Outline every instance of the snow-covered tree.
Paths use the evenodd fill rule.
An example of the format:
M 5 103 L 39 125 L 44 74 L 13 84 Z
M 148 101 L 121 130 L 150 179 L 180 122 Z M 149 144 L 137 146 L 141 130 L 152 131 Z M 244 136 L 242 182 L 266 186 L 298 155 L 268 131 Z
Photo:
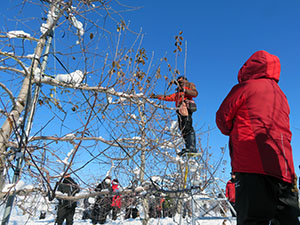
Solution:
M 0 54 L 0 119 L 1 125 L 0 136 L 0 189 L 6 194 L 3 188 L 8 183 L 17 183 L 19 179 L 33 186 L 31 190 L 54 196 L 58 184 L 65 173 L 71 173 L 79 182 L 82 189 L 90 190 L 107 175 L 107 171 L 126 185 L 136 179 L 141 185 L 146 181 L 154 181 L 150 178 L 155 175 L 163 178 L 160 185 L 168 184 L 165 188 L 174 190 L 181 188 L 184 171 L 184 162 L 175 155 L 182 146 L 182 140 L 177 128 L 175 111 L 171 105 L 149 99 L 149 95 L 156 89 L 168 91 L 168 83 L 180 72 L 176 65 L 172 67 L 165 56 L 161 61 L 152 53 L 150 57 L 147 51 L 142 47 L 143 33 L 132 30 L 125 18 L 130 11 L 139 9 L 113 0 L 42 0 L 28 0 L 17 6 L 22 11 L 14 17 L 20 17 L 12 27 L 12 20 L 6 20 L 6 26 L 1 27 L 0 39 L 1 43 Z M 177 53 L 182 51 L 181 42 L 181 34 L 175 38 Z M 204 169 L 199 167 L 197 179 L 203 181 Z M 23 14 L 29 6 L 33 15 Z M 199 138 L 200 152 L 205 153 L 207 149 L 202 147 Z M 17 190 L 12 185 L 9 190 Z M 7 195 L 1 195 L 4 201 Z M 44 16 L 40 19 L 41 11 Z

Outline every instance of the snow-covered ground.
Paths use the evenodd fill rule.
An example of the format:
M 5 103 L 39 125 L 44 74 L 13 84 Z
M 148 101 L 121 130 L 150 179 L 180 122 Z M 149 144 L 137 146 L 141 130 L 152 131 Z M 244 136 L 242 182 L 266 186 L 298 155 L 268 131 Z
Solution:
M 188 205 L 190 210 L 189 213 L 193 214 L 193 218 L 191 217 L 182 218 L 178 213 L 172 218 L 151 218 L 148 224 L 151 225 L 168 225 L 177 224 L 186 225 L 193 224 L 194 219 L 194 224 L 207 225 L 236 225 L 236 220 L 231 215 L 227 202 L 224 198 L 207 197 L 209 196 L 203 192 L 202 194 L 196 193 L 191 196 L 186 195 L 184 199 L 183 198 L 184 205 Z M 54 224 L 56 216 L 56 209 L 58 202 L 57 198 L 50 202 L 49 202 L 47 198 L 37 193 L 31 193 L 30 195 L 24 196 L 18 196 L 16 199 L 17 203 L 13 207 L 9 222 L 9 225 L 41 225 Z M 139 200 L 137 206 L 140 216 L 136 219 L 130 219 L 124 220 L 124 207 L 122 210 L 117 220 L 113 221 L 109 213 L 106 224 L 111 225 L 142 225 L 141 218 L 144 218 L 143 208 Z M 74 218 L 74 224 L 85 225 L 92 224 L 90 220 L 82 220 L 82 217 L 84 209 L 84 205 L 83 198 L 77 202 L 76 212 Z M 0 220 L 2 219 L 4 211 L 5 204 L 0 205 Z M 47 211 L 46 218 L 39 220 L 40 213 Z M 90 197 L 89 200 L 90 205 L 89 208 L 93 208 L 94 197 Z M 19 182 L 16 189 L 23 187 L 26 184 Z M 226 210 L 226 221 L 222 218 L 221 211 L 223 215 Z M 149 202 L 152 202 L 154 195 L 149 196 Z M 25 210 L 27 214 L 23 214 Z
M 50 214 L 46 215 L 46 218 L 42 220 L 38 219 L 39 215 L 29 218 L 28 215 L 22 215 L 21 210 L 17 210 L 14 208 L 11 215 L 9 225 L 41 225 L 54 224 L 55 216 Z M 169 225 L 178 224 L 187 225 L 192 224 L 192 218 L 188 217 L 184 219 L 182 218 L 180 224 L 180 218 L 178 214 L 173 218 L 168 218 L 150 219 L 148 225 Z M 134 219 L 130 219 L 124 220 L 122 215 L 116 221 L 112 221 L 109 217 L 107 220 L 107 225 L 142 225 L 140 218 Z M 223 225 L 224 219 L 207 219 L 209 220 L 199 219 L 195 218 L 195 224 L 200 225 Z M 78 208 L 74 217 L 74 225 L 90 225 L 92 221 L 88 220 L 81 220 L 82 214 Z M 236 225 L 235 219 L 232 219 L 225 222 L 226 225 Z M 2 218 L 3 212 L 3 208 L 0 212 Z

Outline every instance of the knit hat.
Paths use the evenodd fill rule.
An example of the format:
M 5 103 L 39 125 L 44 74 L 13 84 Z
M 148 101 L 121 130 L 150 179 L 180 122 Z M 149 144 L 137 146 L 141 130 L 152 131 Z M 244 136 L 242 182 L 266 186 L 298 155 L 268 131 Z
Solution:
M 177 82 L 179 79 L 187 80 L 188 79 L 184 76 L 178 76 L 177 78 Z
M 112 177 L 108 176 L 104 179 L 104 181 L 106 184 L 110 184 L 111 182 L 111 178 Z
M 116 184 L 120 183 L 119 182 L 118 179 L 113 179 L 113 181 L 112 182 Z

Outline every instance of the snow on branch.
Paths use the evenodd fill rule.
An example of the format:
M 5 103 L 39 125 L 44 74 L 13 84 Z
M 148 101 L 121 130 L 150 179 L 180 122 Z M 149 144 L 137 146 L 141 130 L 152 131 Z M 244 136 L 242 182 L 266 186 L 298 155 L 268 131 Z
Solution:
M 56 10 L 52 10 L 54 11 L 49 11 L 47 15 L 47 23 L 43 23 L 40 28 L 41 33 L 44 34 L 50 29 L 54 26 L 53 25 L 58 18 L 58 13 L 57 15 Z
M 59 3 L 63 3 L 63 1 L 59 2 L 56 3 L 58 4 L 53 4 L 48 12 L 47 17 L 47 22 L 42 24 L 40 28 L 42 35 L 43 36 L 47 35 L 54 27 L 57 23 L 62 14 L 63 10 L 60 10 L 59 7 Z
M 23 32 L 25 31 L 19 30 L 15 30 L 17 31 L 10 31 L 7 33 L 7 37 L 11 39 L 12 38 L 30 38 L 31 36 L 30 34 Z
M 21 182 L 23 186 L 17 185 L 7 185 L 5 189 L 1 192 L 0 193 L 0 198 L 7 196 L 13 195 L 15 193 L 19 196 L 25 196 L 29 194 L 34 192 L 38 193 L 42 193 L 44 195 L 48 194 L 40 188 L 36 188 L 30 185 L 26 186 L 25 187 L 23 182 Z M 78 200 L 87 198 L 92 197 L 107 195 L 111 195 L 114 194 L 106 189 L 105 189 L 100 192 L 94 192 L 94 191 L 89 193 L 81 194 L 74 196 L 68 196 L 58 191 L 55 192 L 55 196 L 57 199 L 70 200 Z M 149 186 L 140 186 L 134 189 L 125 189 L 120 192 L 120 194 L 124 194 L 123 195 L 131 193 L 136 193 L 138 194 L 149 189 Z
M 25 183 L 21 180 L 20 180 L 15 184 L 5 184 L 4 188 L 3 188 L 1 193 L 0 191 L 0 198 L 3 198 L 4 196 L 11 195 L 15 192 L 18 195 L 25 195 L 29 193 L 34 192 L 40 191 L 40 189 L 38 188 L 34 188 L 33 185 L 25 185 Z
M 100 141 L 106 144 L 113 146 L 118 147 L 119 145 L 113 141 L 109 141 L 105 139 L 102 137 L 66 137 L 68 136 L 63 137 L 45 136 L 33 136 L 35 137 L 30 137 L 29 140 L 30 142 L 40 140 L 46 140 L 63 141 L 67 141 L 80 140 L 91 141 L 89 140 L 96 141 Z M 122 145 L 126 148 L 136 148 L 136 145 L 134 145 L 135 139 L 133 138 L 128 138 L 124 139 L 118 139 L 118 142 L 131 141 L 132 141 L 132 144 L 124 145 Z
M 71 80 L 72 82 L 72 75 L 67 74 L 67 77 L 65 78 L 58 78 L 52 79 L 54 78 L 44 76 L 41 80 L 35 79 L 34 82 L 48 84 L 54 86 L 59 86 L 69 88 L 76 88 L 82 90 L 88 91 L 92 91 L 109 94 L 120 98 L 120 101 L 125 101 L 125 99 L 129 100 L 136 99 L 141 99 L 140 103 L 144 103 L 146 102 L 158 108 L 166 109 L 171 110 L 176 110 L 176 108 L 172 107 L 168 107 L 164 105 L 158 104 L 154 101 L 152 100 L 148 97 L 143 94 L 145 93 L 132 94 L 128 94 L 124 92 L 118 92 L 113 89 L 114 88 L 110 88 L 95 86 L 90 86 L 90 87 L 85 84 L 77 83 L 75 82 L 73 83 L 68 82 Z M 69 75 L 71 77 L 67 78 Z M 77 71 L 73 72 L 74 73 Z
M 67 155 L 64 160 L 62 160 L 58 159 L 57 161 L 62 163 L 67 166 L 69 165 L 69 162 L 68 162 L 71 157 L 74 153 L 75 149 L 71 149 L 69 153 Z
M 79 21 L 77 19 L 72 13 L 69 13 L 69 18 L 71 23 L 78 31 L 78 35 L 83 36 L 85 32 L 83 28 L 83 24 Z
M 81 70 L 77 70 L 69 74 L 60 74 L 56 75 L 55 80 L 70 84 L 78 85 L 82 82 L 84 75 L 82 71 Z

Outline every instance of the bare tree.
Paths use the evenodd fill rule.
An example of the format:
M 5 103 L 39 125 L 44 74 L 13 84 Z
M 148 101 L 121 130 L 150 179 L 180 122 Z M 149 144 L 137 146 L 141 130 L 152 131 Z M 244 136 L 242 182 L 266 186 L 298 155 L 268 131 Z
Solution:
M 21 8 L 32 7 L 38 12 L 30 21 L 19 19 L 20 30 L 10 30 L 9 26 L 0 33 L 1 48 L 0 53 L 0 70 L 3 75 L 0 79 L 1 109 L 0 120 L 2 124 L 0 132 L 0 184 L 3 200 L 10 195 L 9 191 L 16 190 L 14 185 L 20 179 L 34 186 L 33 190 L 53 198 L 58 184 L 66 173 L 71 173 L 80 181 L 81 189 L 92 190 L 98 180 L 104 178 L 109 168 L 112 176 L 122 178 L 125 184 L 129 184 L 133 179 L 137 179 L 141 185 L 148 181 L 153 182 L 152 176 L 159 176 L 163 178 L 161 185 L 167 184 L 166 189 L 175 191 L 181 188 L 184 168 L 184 162 L 176 157 L 176 150 L 180 149 L 182 141 L 174 120 L 175 109 L 157 101 L 150 100 L 148 96 L 157 88 L 169 91 L 167 85 L 179 72 L 177 65 L 177 58 L 182 49 L 182 33 L 175 38 L 176 51 L 176 61 L 173 69 L 165 56 L 158 61 L 153 52 L 150 57 L 147 51 L 142 47 L 143 33 L 130 30 L 130 25 L 122 16 L 129 11 L 138 9 L 113 0 L 89 0 L 67 1 L 57 0 L 31 1 L 23 1 Z M 5 183 L 14 183 L 9 189 L 3 190 Z M 200 152 L 204 153 L 208 150 L 200 146 Z M 37 19 L 42 11 L 46 17 Z M 14 181 L 11 176 L 15 177 L 17 171 L 18 179 Z M 147 209 L 146 200 L 143 206 Z M 80 198 L 87 197 L 83 194 Z

